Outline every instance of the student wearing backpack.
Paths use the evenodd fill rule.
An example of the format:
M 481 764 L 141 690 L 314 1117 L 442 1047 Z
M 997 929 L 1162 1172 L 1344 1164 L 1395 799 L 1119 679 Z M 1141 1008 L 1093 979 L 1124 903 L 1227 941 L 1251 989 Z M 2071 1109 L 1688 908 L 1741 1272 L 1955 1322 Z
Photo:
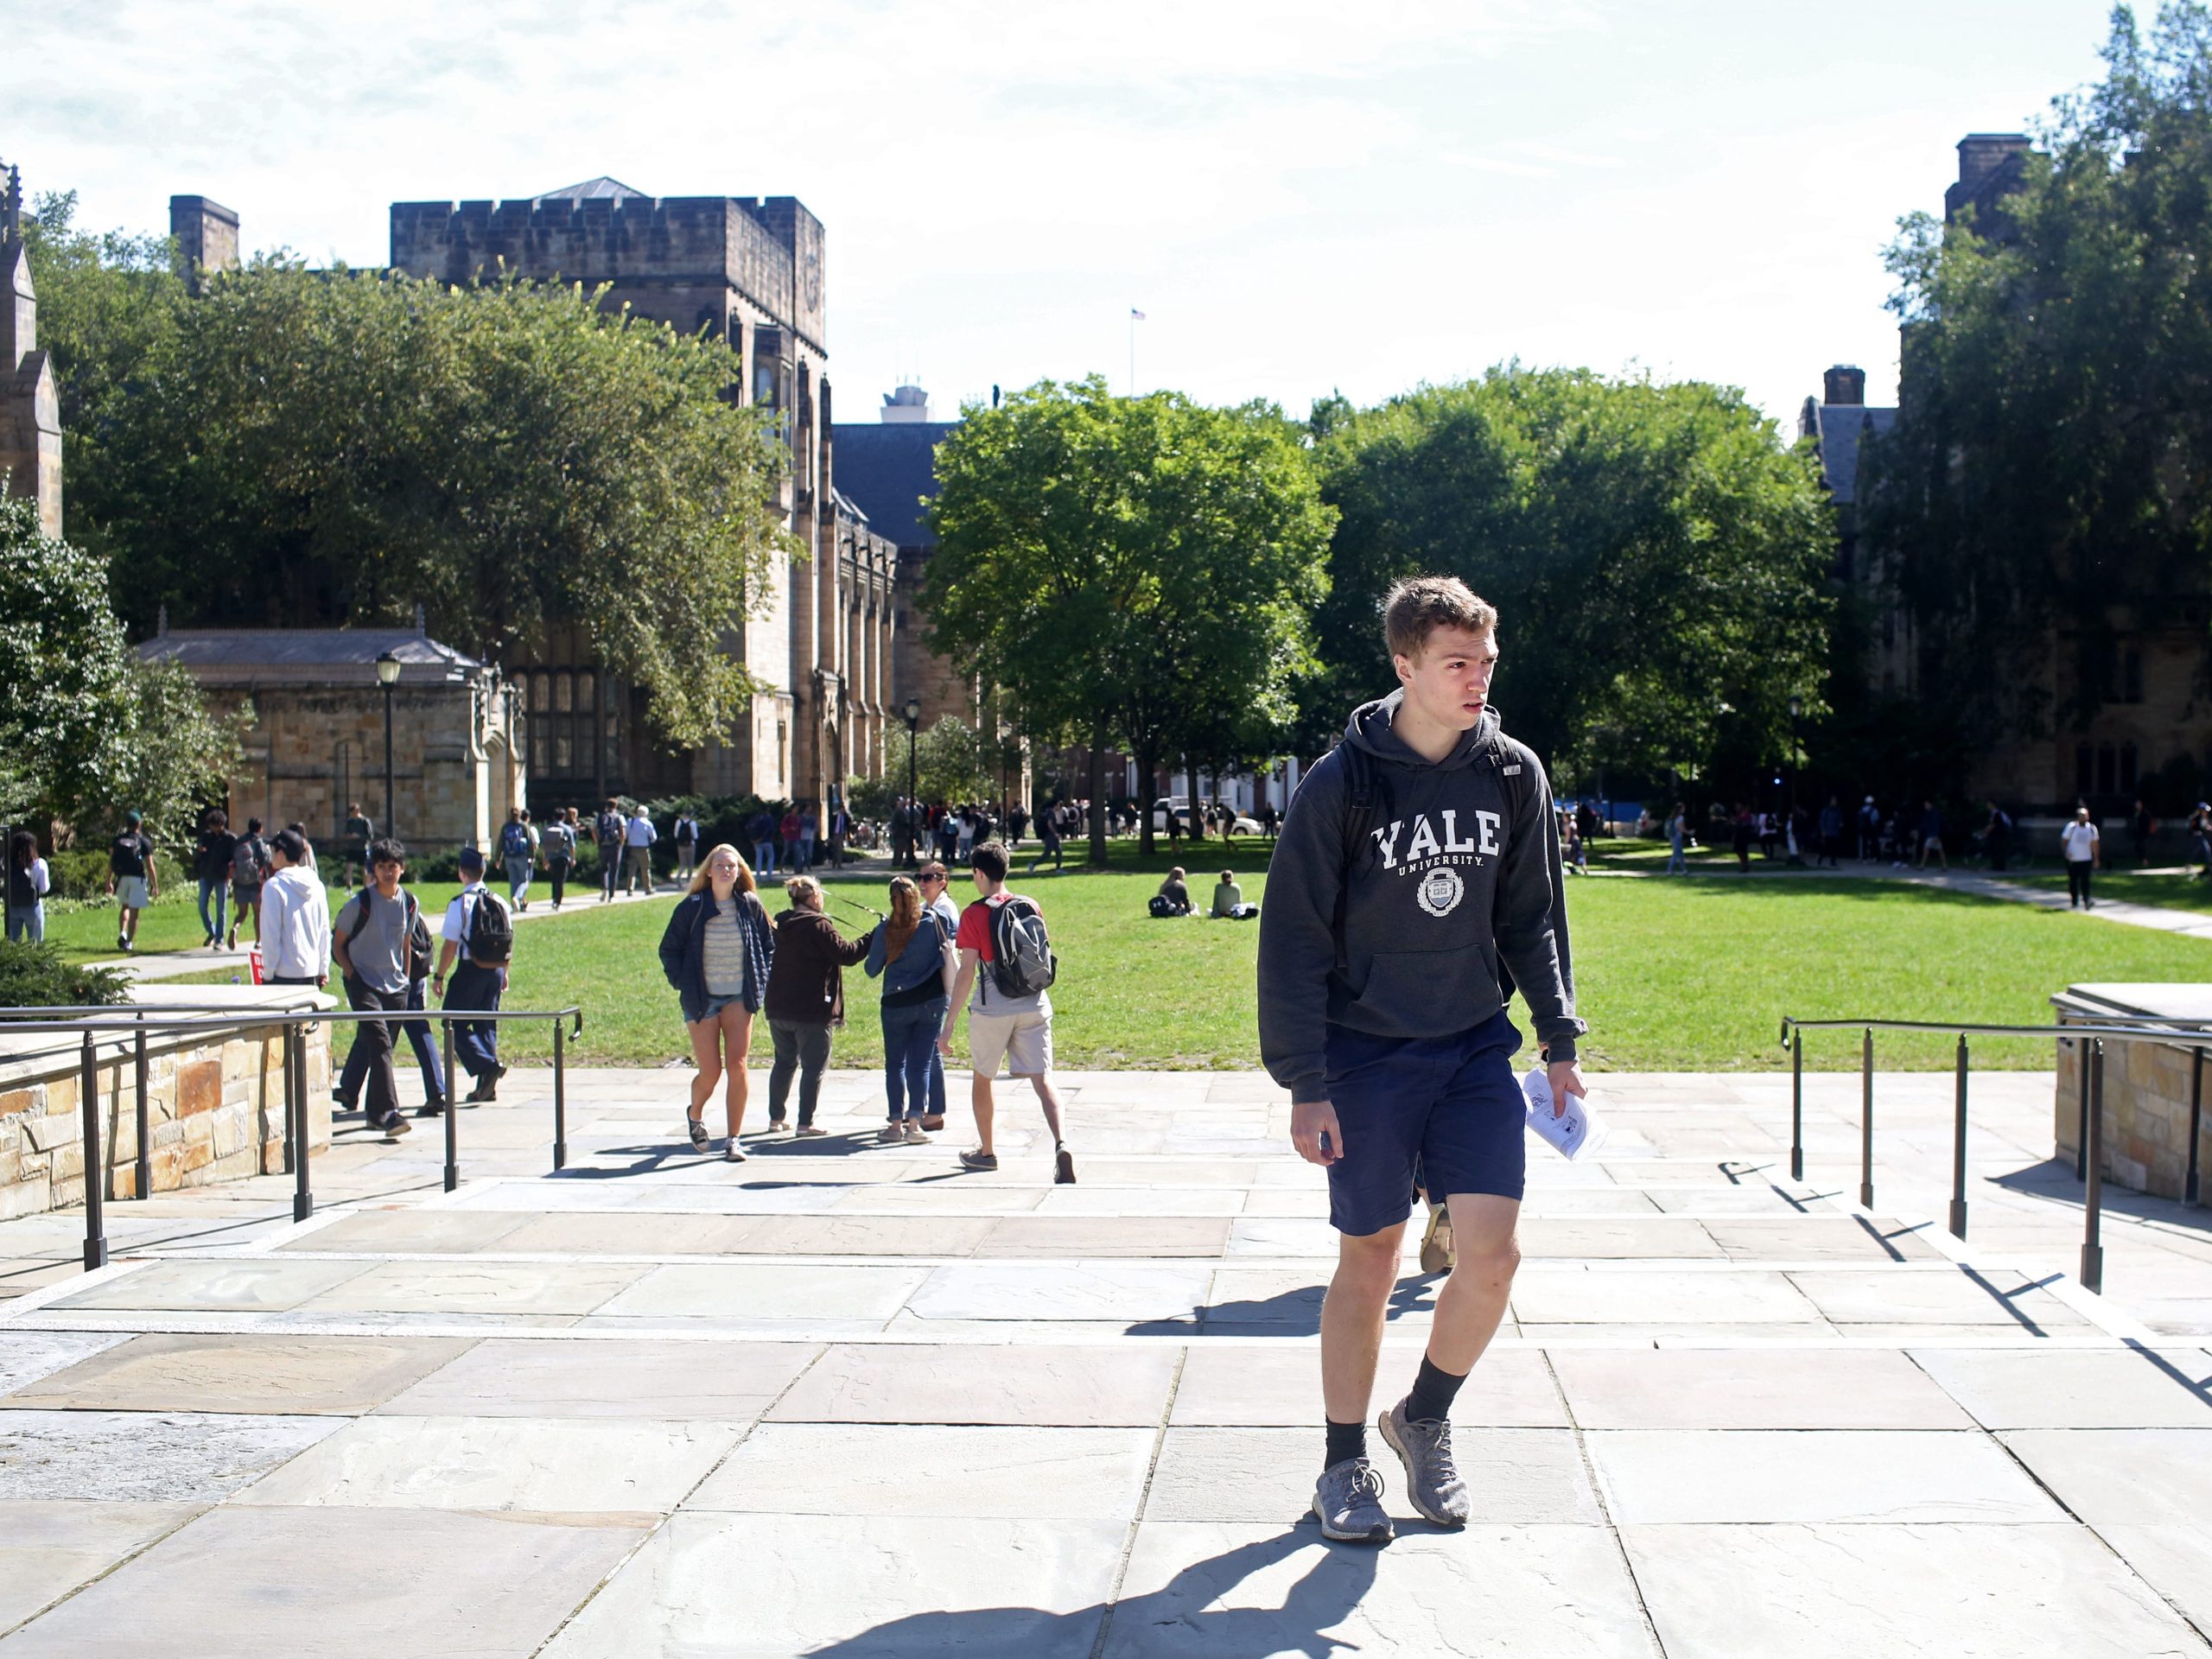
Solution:
M 484 883 L 485 859 L 479 849 L 466 847 L 458 855 L 462 891 L 448 906 L 442 925 L 439 963 L 432 982 L 445 1010 L 497 1011 L 505 986 L 512 945 L 512 918 Z M 496 1021 L 461 1021 L 455 1024 L 454 1040 L 457 1063 L 475 1079 L 475 1086 L 463 1099 L 468 1103 L 489 1103 L 496 1098 L 496 1084 L 508 1069 L 498 1060 Z
M 612 902 L 620 874 L 626 823 L 617 800 L 610 797 L 598 814 L 594 827 L 594 836 L 598 855 L 601 902 Z
M 556 912 L 562 908 L 567 881 L 574 863 L 576 848 L 575 808 L 556 809 L 542 835 L 541 849 L 552 890 L 551 907 Z
M 417 1013 L 426 1008 L 425 986 L 431 971 L 433 944 L 427 921 L 414 894 L 400 887 L 406 918 L 405 1007 Z M 416 1019 L 397 1023 L 410 1043 L 422 1076 L 425 1103 L 416 1111 L 418 1117 L 437 1116 L 446 1107 L 445 1078 L 435 1041 L 428 1020 Z M 357 1040 L 350 1050 L 334 1090 L 338 1107 L 347 1112 L 358 1109 L 372 1058 L 368 1048 Z M 340 912 L 349 949 L 374 919 L 378 896 L 373 887 L 365 891 L 368 904 Z
M 270 846 L 262 835 L 263 821 L 257 817 L 248 817 L 245 834 L 235 838 L 229 875 L 232 907 L 225 948 L 236 950 L 239 923 L 249 914 L 252 915 L 254 943 L 261 943 L 259 904 L 262 889 L 270 868 Z
M 344 905 L 332 924 L 331 953 L 353 1009 L 366 1011 L 404 1011 L 408 1005 L 410 940 L 417 915 L 416 901 L 402 886 L 405 868 L 405 848 L 395 840 L 381 839 L 372 842 L 365 853 L 371 881 Z M 365 1118 L 391 1138 L 406 1134 L 410 1127 L 399 1110 L 397 1071 L 392 1058 L 398 1020 L 369 1020 L 356 1022 L 353 1046 L 346 1068 L 366 1084 Z
M 1469 1502 L 1452 1457 L 1448 1408 L 1503 1317 L 1517 1262 L 1516 1223 L 1524 1180 L 1526 1108 L 1512 1061 L 1522 1040 L 1504 1008 L 1512 985 L 1522 993 L 1544 1051 L 1554 1111 L 1585 1090 L 1574 1058 L 1578 1036 L 1558 841 L 1543 766 L 1529 748 L 1504 735 L 1488 695 L 1497 658 L 1496 611 L 1454 577 L 1401 580 L 1384 601 L 1384 629 L 1400 688 L 1353 712 L 1344 742 L 1311 767 L 1294 800 L 1274 853 L 1258 945 L 1259 1038 L 1266 1069 L 1292 1095 L 1291 1138 L 1302 1158 L 1325 1167 L 1340 1256 L 1323 1308 L 1320 1331 L 1325 1452 L 1313 1505 L 1327 1538 L 1380 1544 L 1395 1531 L 1368 1455 L 1365 1421 L 1416 1179 L 1446 1205 L 1458 1258 L 1437 1299 L 1427 1350 L 1411 1393 L 1377 1419 L 1382 1437 L 1404 1464 L 1412 1504 L 1434 1524 L 1465 1526 Z
M 672 836 L 676 850 L 675 880 L 680 884 L 688 884 L 696 868 L 696 852 L 699 830 L 697 820 L 687 809 L 677 815 L 673 826 Z
M 528 892 L 533 871 L 533 846 L 523 809 L 513 807 L 499 836 L 499 849 L 510 887 L 508 903 L 516 912 L 527 911 Z
M 1033 900 L 1006 890 L 1009 858 L 1002 843 L 989 840 L 972 849 L 970 874 L 979 896 L 962 913 L 955 939 L 960 962 L 938 1049 L 945 1058 L 953 1057 L 952 1032 L 963 1003 L 967 1005 L 972 1071 L 971 1099 L 979 1139 L 978 1148 L 960 1154 L 960 1166 L 973 1172 L 995 1170 L 994 1077 L 1003 1056 L 1011 1077 L 1032 1083 L 1055 1144 L 1055 1184 L 1075 1182 L 1074 1161 L 1064 1139 L 1062 1106 L 1052 1083 L 1052 1006 L 1048 991 L 1058 972 L 1041 912 Z
M 879 1012 L 885 1049 L 887 1121 L 880 1141 L 923 1144 L 936 1042 L 949 1006 L 945 959 L 957 929 L 925 905 L 917 881 L 900 874 L 890 882 L 889 913 L 868 938 L 865 973 L 884 980 Z

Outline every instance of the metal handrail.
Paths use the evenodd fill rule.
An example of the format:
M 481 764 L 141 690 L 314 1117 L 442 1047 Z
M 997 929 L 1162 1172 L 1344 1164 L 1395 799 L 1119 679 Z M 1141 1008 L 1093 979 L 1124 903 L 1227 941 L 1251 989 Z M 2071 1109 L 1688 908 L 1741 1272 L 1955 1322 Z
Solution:
M 552 1022 L 556 1171 L 565 1166 L 565 1049 L 567 1037 L 582 1033 L 582 1011 L 575 1004 L 554 1010 L 238 1008 L 234 1004 L 216 1016 L 198 1010 L 217 1005 L 189 1005 L 165 1018 L 162 1008 L 124 1005 L 60 1008 L 0 1007 L 0 1033 L 80 1034 L 79 1085 L 86 1226 L 84 1261 L 88 1272 L 105 1265 L 109 1255 L 104 1225 L 104 1199 L 108 1172 L 102 1152 L 99 1086 L 98 1034 L 129 1035 L 134 1039 L 138 1147 L 134 1183 L 138 1199 L 151 1197 L 148 1034 L 279 1028 L 282 1033 L 287 1171 L 295 1176 L 294 1221 L 304 1221 L 315 1212 L 307 1142 L 308 1115 L 305 1048 L 301 1028 L 321 1023 L 438 1021 L 446 1079 L 443 1188 L 449 1192 L 458 1187 L 457 1102 L 454 1096 L 454 1024 Z
M 2062 1023 L 2051 1026 L 1873 1019 L 1807 1019 L 1784 1015 L 1779 1039 L 1792 1054 L 1791 1179 L 1803 1180 L 1803 1033 L 1809 1030 L 1859 1030 L 1861 1033 L 1860 1207 L 1873 1205 L 1873 1034 L 1877 1030 L 1956 1033 L 1952 1192 L 1948 1231 L 1962 1241 L 1967 1235 L 1966 1174 L 1970 1034 L 2086 1041 L 2086 1062 L 2081 1069 L 2081 1128 L 2077 1136 L 2076 1178 L 2084 1181 L 2084 1235 L 2078 1276 L 2086 1289 L 2101 1294 L 2103 1256 L 2101 1243 L 2104 1052 L 2106 1042 L 2148 1042 L 2190 1052 L 2194 1055 L 2187 1171 L 2183 1202 L 2194 1207 L 2200 1202 L 2198 1160 L 2205 1053 L 2212 1046 L 2212 1020 L 2145 1017 L 2142 1022 Z

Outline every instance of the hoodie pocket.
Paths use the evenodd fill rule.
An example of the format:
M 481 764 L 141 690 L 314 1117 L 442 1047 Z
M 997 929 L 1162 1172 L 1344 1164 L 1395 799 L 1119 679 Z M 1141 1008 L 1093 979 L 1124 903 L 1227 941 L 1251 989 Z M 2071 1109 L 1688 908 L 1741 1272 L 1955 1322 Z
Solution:
M 1497 973 L 1492 947 L 1487 942 L 1433 950 L 1377 952 L 1369 957 L 1356 991 L 1356 1004 L 1365 1016 L 1364 1027 L 1406 1036 L 1444 1035 L 1467 1027 L 1496 1012 L 1499 1005 Z

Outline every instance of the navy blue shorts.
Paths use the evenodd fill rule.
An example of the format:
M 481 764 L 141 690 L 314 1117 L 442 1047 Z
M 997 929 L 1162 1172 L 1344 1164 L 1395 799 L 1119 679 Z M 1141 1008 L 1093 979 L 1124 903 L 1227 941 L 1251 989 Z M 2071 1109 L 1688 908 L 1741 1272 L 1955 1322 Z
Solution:
M 1490 1194 L 1521 1200 L 1525 1184 L 1525 1104 L 1511 1060 L 1522 1039 L 1503 1010 L 1475 1027 L 1443 1038 L 1409 1039 L 1375 1036 L 1331 1025 L 1326 1034 L 1326 1080 L 1343 1135 L 1342 1157 L 1328 1166 L 1332 1225 L 1346 1235 L 1367 1236 L 1405 1221 L 1411 1212 L 1417 1166 L 1424 1190 L 1439 1203 L 1454 1193 Z

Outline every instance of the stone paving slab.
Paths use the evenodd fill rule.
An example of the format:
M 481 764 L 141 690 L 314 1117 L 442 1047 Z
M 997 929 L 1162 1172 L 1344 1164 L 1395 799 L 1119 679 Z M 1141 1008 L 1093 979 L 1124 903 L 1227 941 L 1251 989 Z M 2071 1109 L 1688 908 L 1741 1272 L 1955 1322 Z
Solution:
M 315 1656 L 315 1659 L 392 1659 L 395 1653 L 467 1656 L 469 1659 L 524 1659 L 638 1541 L 641 1529 L 622 1526 L 534 1523 L 517 1518 L 417 1511 L 405 1516 L 404 1535 L 396 1534 L 391 1512 L 373 1510 L 224 1508 L 210 1512 L 0 1643 L 5 1659 L 234 1659 L 244 1654 Z
M 1383 1552 L 1332 1548 L 1313 1526 L 1147 1522 L 1140 1528 L 1103 1653 L 1113 1659 L 1228 1659 L 1228 1656 L 1367 1654 L 1472 1656 L 1542 1655 L 1547 1659 L 1644 1659 L 1657 1652 L 1620 1554 L 1606 1529 L 1589 1525 L 1475 1526 L 1453 1535 L 1413 1528 Z
M 358 1252 L 391 1255 L 461 1253 L 487 1249 L 523 1226 L 523 1217 L 509 1214 L 410 1208 L 378 1209 L 347 1215 L 277 1245 L 284 1252 Z
M 2000 1446 L 1980 1433 L 1841 1430 L 1830 1432 L 1611 1430 L 1591 1433 L 1586 1440 L 1616 1523 L 1796 1523 L 1957 1522 L 2015 1524 L 2062 1520 L 2063 1514 Z
M 885 1344 L 833 1346 L 767 1414 L 772 1421 L 992 1424 L 1083 1427 L 1150 1427 L 1165 1416 L 1180 1355 L 1166 1345 L 991 1347 Z
M 758 1427 L 685 1503 L 684 1509 L 787 1515 L 992 1518 L 1043 1521 L 1126 1522 L 1135 1515 L 1154 1452 L 1154 1430 L 1134 1428 L 772 1423 Z
M 649 1516 L 673 1509 L 735 1443 L 737 1425 L 579 1419 L 495 1419 L 378 1416 L 359 1419 L 238 1495 L 239 1503 L 279 1506 L 315 1505 Z
M 194 1504 L 50 1499 L 0 1502 L 0 1631 L 10 1630 L 191 1520 L 201 1510 Z
M 1577 1424 L 1586 1429 L 1964 1429 L 1973 1421 L 1927 1371 L 1901 1353 L 1821 1349 L 1703 1350 L 1572 1349 L 1551 1349 L 1549 1359 Z
M 684 1511 L 674 1516 L 544 1650 L 544 1659 L 623 1659 L 639 1654 L 712 1654 L 738 1659 L 785 1659 L 799 1654 L 892 1659 L 951 1649 L 985 1659 L 1089 1659 L 1128 1531 L 1125 1523 L 958 1519 L 935 1521 L 925 1530 L 906 1517 L 741 1515 Z
M 364 1261 L 269 1259 L 211 1261 L 157 1261 L 135 1266 L 85 1290 L 65 1294 L 50 1304 L 56 1308 L 197 1311 L 226 1310 L 259 1312 L 293 1309 L 368 1272 L 371 1264 Z
M 763 1342 L 713 1343 L 675 1341 L 568 1342 L 492 1338 L 475 1344 L 452 1362 L 385 1402 L 379 1411 L 394 1415 L 558 1418 L 648 1418 L 668 1421 L 751 1421 L 765 1411 L 822 1351 L 817 1345 Z
M 629 1318 L 719 1316 L 762 1319 L 838 1319 L 882 1321 L 906 1305 L 928 1276 L 925 1269 L 899 1267 L 833 1267 L 744 1262 L 665 1266 L 643 1272 L 631 1287 L 605 1304 L 603 1314 Z
M 16 1390 L 129 1339 L 127 1335 L 0 1329 L 0 1395 Z
M 73 1410 L 45 1410 L 0 1414 L 0 1500 L 68 1498 L 178 1503 L 218 1503 L 340 1427 L 340 1419 L 325 1417 Z
M 2011 1351 L 1915 1350 L 1913 1361 L 1962 1405 L 1981 1426 L 1988 1429 L 2163 1427 L 2212 1430 L 2212 1363 L 2202 1351 L 2195 1350 L 2051 1352 Z
M 616 1263 L 531 1264 L 401 1260 L 360 1272 L 361 1263 L 346 1264 L 356 1269 L 342 1284 L 298 1304 L 301 1312 L 325 1315 L 377 1313 L 415 1313 L 432 1314 L 580 1315 L 594 1312 L 649 1273 L 644 1266 Z
M 2009 1430 L 1999 1437 L 2073 1513 L 2092 1528 L 2132 1524 L 2212 1528 L 2212 1429 Z
M 2094 1536 L 2077 1526 L 1880 1525 L 1630 1526 L 1621 1528 L 1621 1539 L 1667 1654 L 1707 1659 L 1772 1659 L 1784 1654 L 1815 1659 L 2023 1659 L 2023 1656 L 2065 1655 L 2069 1659 L 2138 1659 L 2212 1651 L 2150 1587 Z
M 98 1410 L 356 1415 L 365 1413 L 463 1353 L 469 1344 L 461 1339 L 420 1338 L 289 1338 L 143 1334 L 1 1400 L 0 1409 L 37 1408 Z

